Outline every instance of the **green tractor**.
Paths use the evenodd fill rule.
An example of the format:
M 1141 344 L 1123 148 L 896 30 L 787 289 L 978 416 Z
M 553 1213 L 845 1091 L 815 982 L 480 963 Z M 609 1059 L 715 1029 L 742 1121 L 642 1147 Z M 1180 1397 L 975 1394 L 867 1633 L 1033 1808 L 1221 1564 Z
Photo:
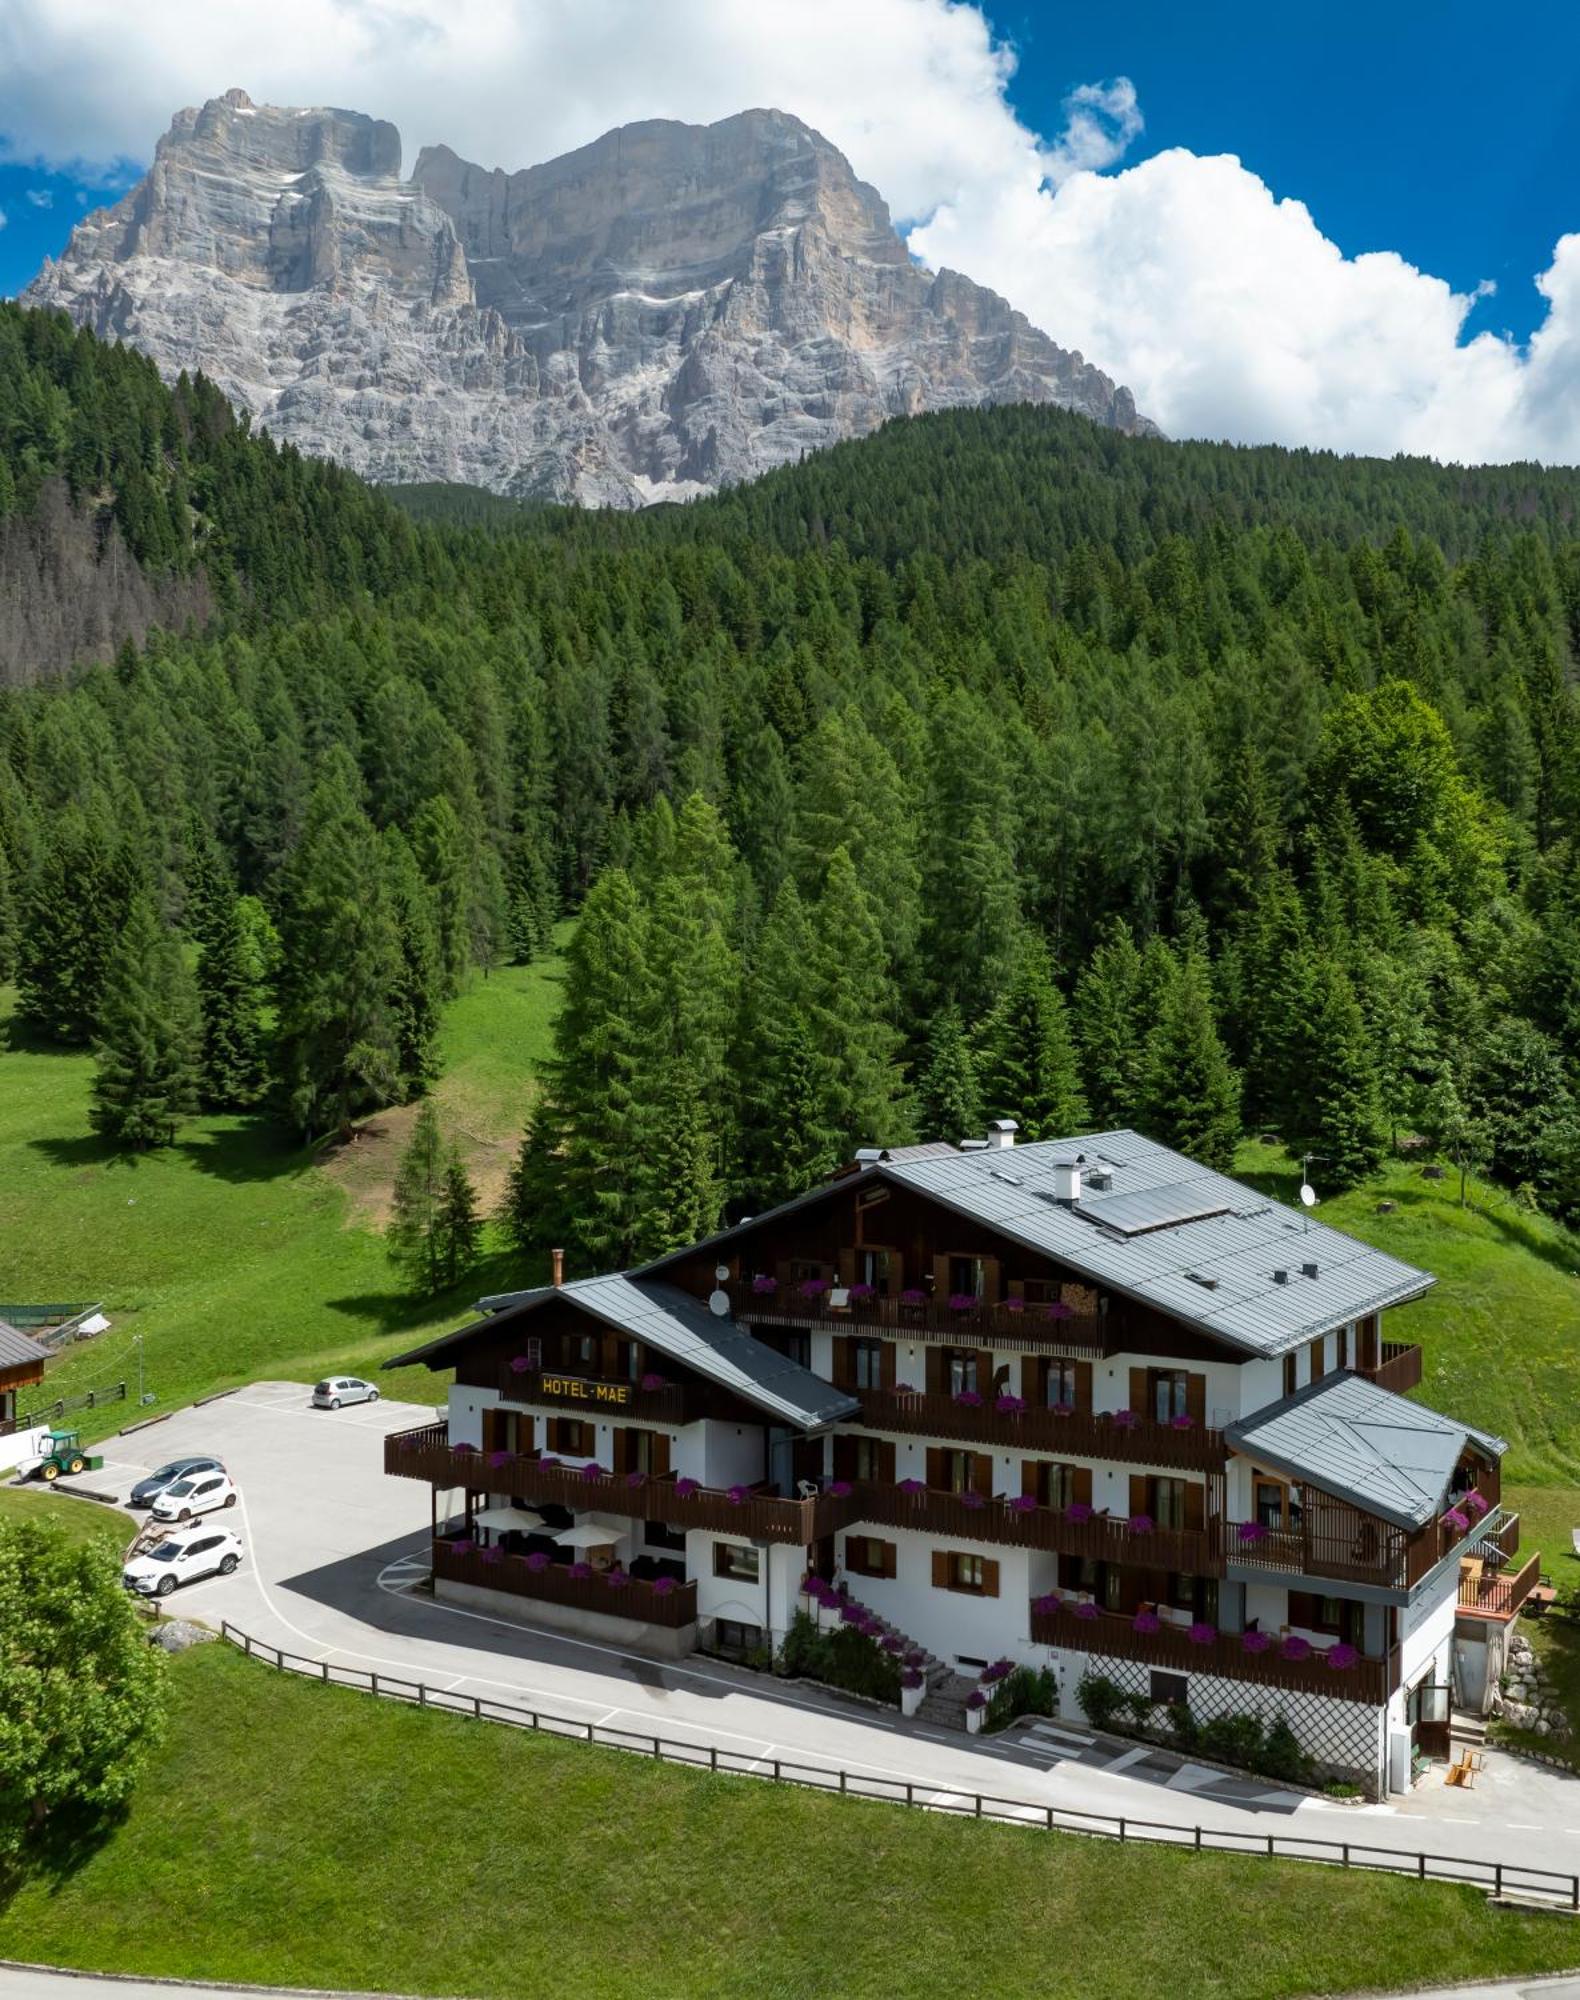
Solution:
M 82 1451 L 79 1430 L 51 1429 L 48 1445 L 34 1467 L 37 1476 L 51 1484 L 64 1474 L 75 1475 L 87 1470 L 97 1470 L 103 1466 L 103 1456 L 88 1456 Z

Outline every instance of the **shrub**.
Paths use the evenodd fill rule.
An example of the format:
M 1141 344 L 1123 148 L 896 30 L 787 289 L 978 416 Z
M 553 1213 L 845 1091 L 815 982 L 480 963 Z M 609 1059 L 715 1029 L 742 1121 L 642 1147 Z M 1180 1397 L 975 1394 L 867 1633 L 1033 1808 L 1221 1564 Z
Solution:
M 1302 1750 L 1285 1716 L 1281 1712 L 1268 1729 L 1261 1754 L 1260 1769 L 1268 1775 L 1290 1782 L 1308 1784 L 1313 1776 L 1312 1761 Z
M 822 1635 L 809 1615 L 800 1611 L 794 1618 L 779 1652 L 778 1668 L 785 1676 L 811 1679 L 839 1689 L 889 1703 L 899 1704 L 901 1662 L 854 1625 L 843 1625 L 831 1633 Z
M 988 1732 L 1002 1729 L 1022 1715 L 1054 1716 L 1057 1712 L 1057 1680 L 1051 1668 L 1034 1669 L 1018 1666 L 994 1686 L 983 1727 Z
M 1190 1751 L 1196 1747 L 1200 1733 L 1196 1719 L 1185 1701 L 1165 1704 L 1165 1720 L 1173 1747 L 1182 1751 Z
M 1130 1716 L 1133 1724 L 1138 1730 L 1143 1729 L 1148 1725 L 1155 1705 L 1149 1693 L 1135 1692 L 1123 1696 L 1123 1704 Z
M 1226 1762 L 1258 1768 L 1264 1748 L 1263 1726 L 1256 1716 L 1245 1714 L 1229 1714 L 1211 1718 L 1200 1726 L 1198 1746 L 1202 1754 Z
M 1077 1685 L 1077 1698 L 1089 1724 L 1096 1729 L 1103 1730 L 1112 1726 L 1125 1700 L 1124 1691 L 1108 1677 L 1088 1672 Z

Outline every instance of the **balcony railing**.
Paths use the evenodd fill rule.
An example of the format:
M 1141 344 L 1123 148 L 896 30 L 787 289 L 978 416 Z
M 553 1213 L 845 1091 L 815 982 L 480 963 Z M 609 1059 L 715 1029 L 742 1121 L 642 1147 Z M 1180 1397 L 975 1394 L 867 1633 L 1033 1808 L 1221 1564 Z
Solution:
M 1283 1574 L 1322 1577 L 1398 1590 L 1410 1590 L 1440 1563 L 1455 1554 L 1468 1555 L 1490 1539 L 1508 1556 L 1518 1547 L 1518 1515 L 1509 1514 L 1489 1499 L 1487 1487 L 1496 1484 L 1494 1477 L 1479 1489 L 1488 1507 L 1466 1532 L 1438 1518 L 1411 1534 L 1308 1489 L 1302 1523 L 1283 1530 L 1227 1521 L 1222 1525 L 1224 1561 Z
M 1133 1530 L 1128 1520 L 1085 1510 L 1048 1508 L 1005 1496 L 989 1499 L 929 1488 L 911 1492 L 900 1486 L 858 1481 L 848 1499 L 851 1522 L 911 1529 L 948 1539 L 1000 1544 L 1191 1574 L 1213 1573 L 1218 1569 L 1216 1528 Z
M 600 1615 L 627 1618 L 675 1629 L 696 1622 L 697 1588 L 695 1581 L 657 1589 L 654 1582 L 618 1573 L 623 1580 L 612 1585 L 606 1573 L 585 1578 L 571 1576 L 567 1565 L 555 1564 L 536 1569 L 526 1557 L 494 1551 L 458 1550 L 449 1542 L 437 1539 L 431 1547 L 434 1578 L 502 1591 L 515 1596 Z
M 1386 1658 L 1353 1657 L 1346 1666 L 1334 1666 L 1326 1653 L 1312 1648 L 1302 1659 L 1287 1656 L 1288 1640 L 1268 1635 L 1267 1650 L 1247 1651 L 1244 1635 L 1216 1632 L 1197 1643 L 1186 1632 L 1163 1626 L 1156 1632 L 1137 1631 L 1132 1616 L 1101 1611 L 1080 1616 L 1071 1602 L 1061 1600 L 1056 1608 L 1041 1599 L 1032 1601 L 1031 1636 L 1038 1643 L 1139 1662 L 1181 1674 L 1210 1674 L 1239 1681 L 1381 1706 L 1400 1682 L 1398 1648 Z
M 953 1397 L 866 1389 L 856 1391 L 863 1405 L 859 1423 L 874 1430 L 989 1443 L 999 1448 L 1210 1472 L 1223 1469 L 1228 1451 L 1220 1432 L 1198 1425 L 1176 1426 L 1122 1412 L 1121 1416 L 1030 1406 L 1005 1410 L 991 1391 L 974 1404 Z
M 958 1309 L 935 1297 L 916 1300 L 884 1295 L 857 1296 L 857 1289 L 808 1292 L 793 1284 L 781 1285 L 773 1292 L 760 1292 L 748 1283 L 728 1287 L 733 1315 L 743 1323 L 832 1329 L 841 1331 L 870 1330 L 921 1342 L 987 1346 L 1003 1351 L 1032 1352 L 1099 1360 L 1123 1347 L 1123 1314 L 1116 1309 L 1101 1315 L 1075 1315 L 1060 1307 L 1031 1303 L 975 1301 Z
M 1540 1555 L 1538 1551 L 1513 1575 L 1485 1573 L 1478 1579 L 1461 1573 L 1458 1595 L 1458 1609 L 1464 1613 L 1500 1619 L 1512 1619 L 1522 1606 L 1540 1579 Z
M 1401 1395 L 1420 1385 L 1423 1373 L 1422 1348 L 1418 1344 L 1383 1341 L 1381 1345 L 1379 1361 L 1372 1367 L 1357 1367 L 1356 1371 L 1380 1387 Z
M 645 1388 L 641 1381 L 601 1379 L 579 1375 L 575 1371 L 550 1368 L 518 1370 L 507 1363 L 498 1368 L 459 1372 L 458 1379 L 479 1387 L 493 1387 L 504 1401 L 525 1406 L 561 1408 L 585 1414 L 680 1427 L 704 1415 L 705 1392 L 698 1387 L 669 1383 Z
M 385 1472 L 423 1480 L 432 1485 L 507 1495 L 540 1505 L 555 1504 L 574 1510 L 591 1509 L 753 1539 L 805 1546 L 854 1519 L 851 1497 L 828 1494 L 792 1499 L 747 1485 L 721 1490 L 699 1487 L 670 1475 L 616 1474 L 600 1470 L 590 1478 L 579 1468 L 543 1462 L 538 1455 L 467 1449 L 449 1444 L 447 1424 L 441 1423 L 389 1436 L 385 1442 Z

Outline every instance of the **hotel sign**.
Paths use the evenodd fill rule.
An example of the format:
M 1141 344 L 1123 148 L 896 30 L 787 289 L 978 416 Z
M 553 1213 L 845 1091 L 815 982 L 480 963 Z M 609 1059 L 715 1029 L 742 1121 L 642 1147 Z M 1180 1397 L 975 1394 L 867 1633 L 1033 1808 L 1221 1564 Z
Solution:
M 547 1373 L 538 1377 L 541 1394 L 563 1400 L 617 1407 L 630 1406 L 632 1392 L 629 1384 Z

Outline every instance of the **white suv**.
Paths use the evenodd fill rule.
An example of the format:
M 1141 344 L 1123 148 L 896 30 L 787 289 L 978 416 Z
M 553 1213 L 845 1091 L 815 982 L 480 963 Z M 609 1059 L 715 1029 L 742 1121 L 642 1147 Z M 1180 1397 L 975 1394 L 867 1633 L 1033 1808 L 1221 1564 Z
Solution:
M 151 1510 L 152 1519 L 184 1523 L 196 1516 L 213 1510 L 235 1506 L 238 1492 L 226 1473 L 212 1471 L 200 1473 L 175 1481 L 154 1500 Z
M 237 1537 L 227 1530 L 198 1528 L 172 1534 L 148 1551 L 123 1566 L 123 1585 L 133 1591 L 146 1596 L 168 1596 L 177 1586 L 208 1575 L 231 1575 L 242 1559 L 242 1547 Z

